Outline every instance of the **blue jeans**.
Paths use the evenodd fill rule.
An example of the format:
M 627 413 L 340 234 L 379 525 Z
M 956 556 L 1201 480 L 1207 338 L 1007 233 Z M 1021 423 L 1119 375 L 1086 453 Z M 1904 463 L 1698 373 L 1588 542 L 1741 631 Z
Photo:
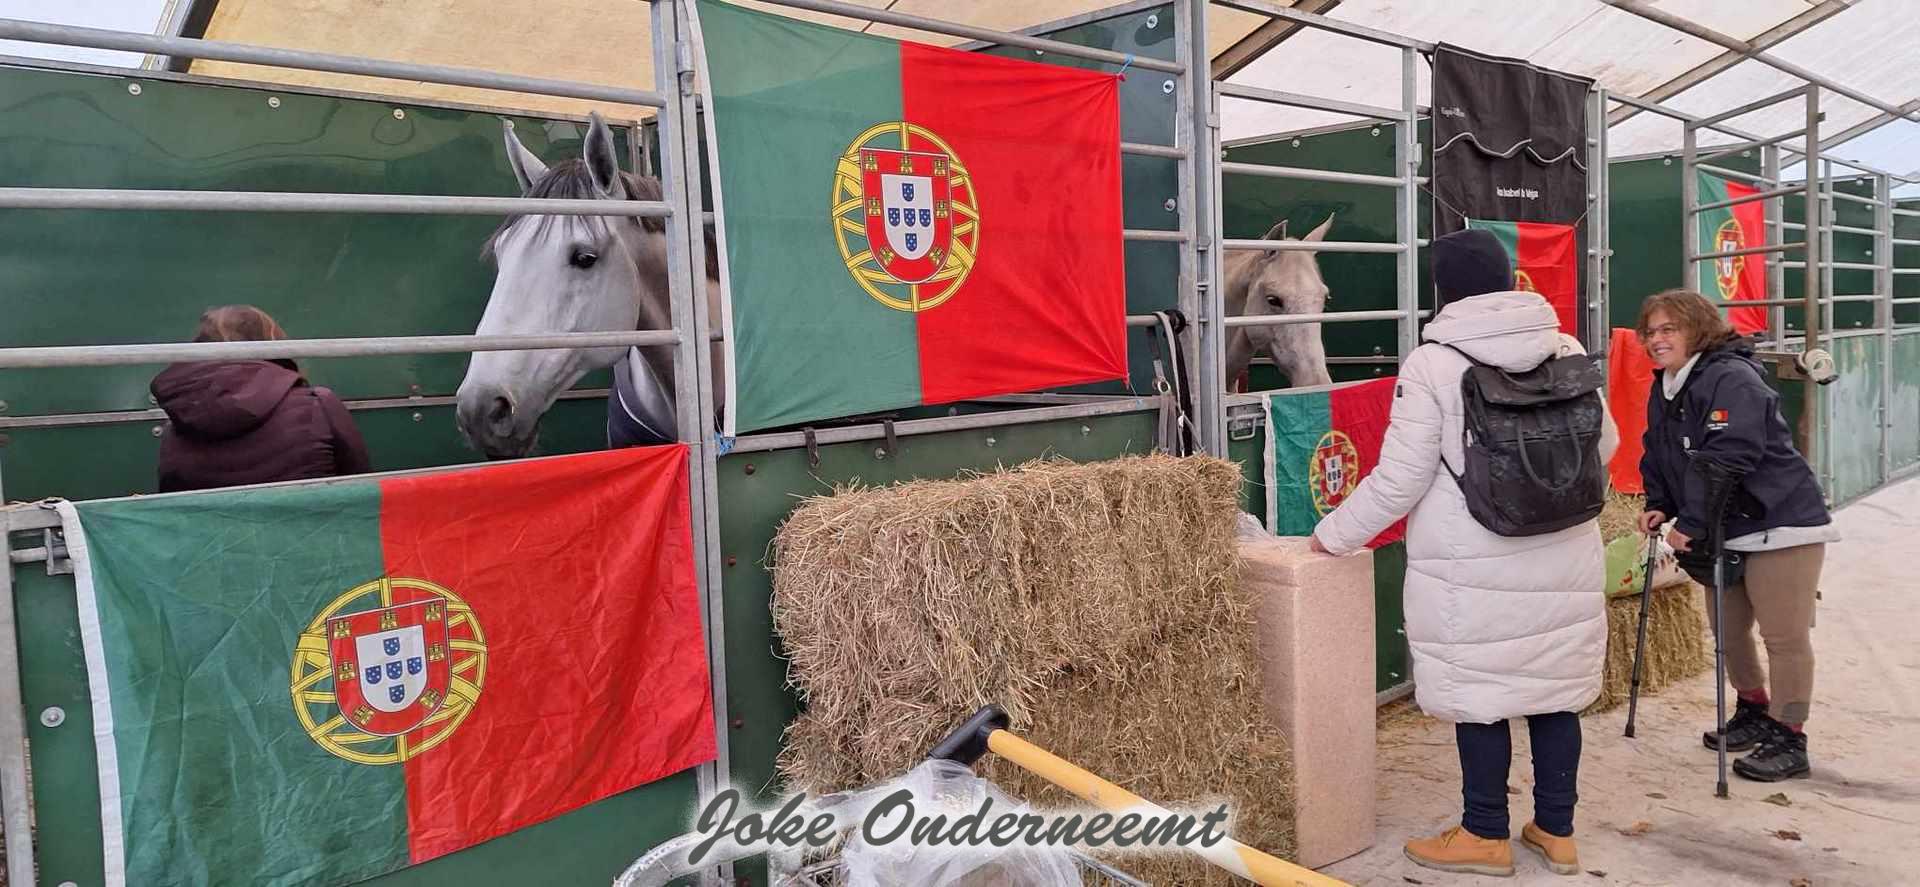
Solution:
M 1510 835 L 1507 782 L 1512 752 L 1509 725 L 1505 720 L 1491 724 L 1456 723 L 1456 738 L 1462 769 L 1464 809 L 1461 824 L 1467 831 L 1486 839 L 1507 839 Z M 1527 716 L 1534 766 L 1534 821 L 1542 830 L 1557 836 L 1571 836 L 1573 829 L 1573 813 L 1577 798 L 1577 775 L 1581 746 L 1580 718 L 1574 712 L 1558 712 Z

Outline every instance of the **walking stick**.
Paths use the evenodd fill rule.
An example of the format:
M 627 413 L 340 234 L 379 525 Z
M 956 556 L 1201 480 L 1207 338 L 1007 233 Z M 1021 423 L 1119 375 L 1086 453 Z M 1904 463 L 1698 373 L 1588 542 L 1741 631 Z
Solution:
M 1641 685 L 1650 599 L 1658 549 L 1658 528 L 1648 533 L 1647 541 L 1648 551 L 1638 622 L 1636 643 L 1632 666 L 1629 707 L 1624 734 L 1626 738 L 1634 738 L 1638 694 Z

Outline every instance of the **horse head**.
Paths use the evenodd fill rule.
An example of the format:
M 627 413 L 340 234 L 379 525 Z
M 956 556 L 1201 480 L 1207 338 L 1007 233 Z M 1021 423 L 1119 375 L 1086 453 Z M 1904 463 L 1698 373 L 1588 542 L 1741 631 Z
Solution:
M 619 216 L 524 215 L 507 219 L 487 242 L 484 252 L 497 263 L 496 279 L 476 333 L 480 335 L 519 335 L 671 328 L 666 277 L 666 239 L 663 219 Z M 592 371 L 612 366 L 628 353 L 626 348 L 597 348 L 475 352 L 457 394 L 456 422 L 467 440 L 491 459 L 525 456 L 536 442 L 539 421 L 559 395 Z M 660 200 L 662 193 L 658 180 L 621 171 L 611 131 L 597 113 L 592 116 L 581 156 L 549 167 L 520 143 L 509 124 L 504 127 L 507 160 L 525 197 L 598 200 Z M 647 355 L 649 362 L 665 367 L 671 390 L 671 354 Z
M 1227 285 L 1226 310 L 1227 315 L 1314 314 L 1323 312 L 1330 297 L 1313 250 L 1252 249 L 1228 251 L 1223 262 Z M 1230 385 L 1244 371 L 1258 352 L 1268 352 L 1293 387 L 1331 384 L 1319 323 L 1236 327 L 1228 337 L 1226 377 Z M 1333 222 L 1332 214 L 1300 241 L 1323 242 Z M 1283 219 L 1265 235 L 1264 240 L 1287 240 L 1287 222 Z

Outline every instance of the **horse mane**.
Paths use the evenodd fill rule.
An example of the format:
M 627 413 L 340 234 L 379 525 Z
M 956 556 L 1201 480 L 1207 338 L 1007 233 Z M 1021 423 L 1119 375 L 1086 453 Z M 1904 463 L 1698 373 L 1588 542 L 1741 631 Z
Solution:
M 582 158 L 572 158 L 555 164 L 521 196 L 526 198 L 549 199 L 598 199 L 599 194 L 586 163 Z M 665 199 L 660 179 L 621 170 L 619 176 L 630 200 L 659 201 Z M 579 217 L 590 224 L 605 226 L 610 224 L 638 222 L 646 233 L 664 234 L 666 219 L 656 217 L 608 216 Z M 703 225 L 705 240 L 705 272 L 710 279 L 718 279 L 717 243 L 713 226 Z M 517 214 L 507 217 L 483 243 L 481 256 L 493 260 L 498 240 L 525 215 Z M 541 222 L 546 225 L 555 217 L 546 215 Z

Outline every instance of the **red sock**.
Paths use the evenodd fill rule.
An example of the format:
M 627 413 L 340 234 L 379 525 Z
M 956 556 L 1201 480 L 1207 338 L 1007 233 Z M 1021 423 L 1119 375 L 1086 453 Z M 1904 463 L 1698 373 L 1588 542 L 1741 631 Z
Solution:
M 1792 732 L 1796 734 L 1804 734 L 1803 724 L 1793 723 L 1789 723 L 1782 725 L 1786 727 Z
M 1749 690 L 1737 690 L 1737 696 L 1740 700 L 1763 706 L 1769 704 L 1770 700 L 1765 688 L 1757 688 Z

